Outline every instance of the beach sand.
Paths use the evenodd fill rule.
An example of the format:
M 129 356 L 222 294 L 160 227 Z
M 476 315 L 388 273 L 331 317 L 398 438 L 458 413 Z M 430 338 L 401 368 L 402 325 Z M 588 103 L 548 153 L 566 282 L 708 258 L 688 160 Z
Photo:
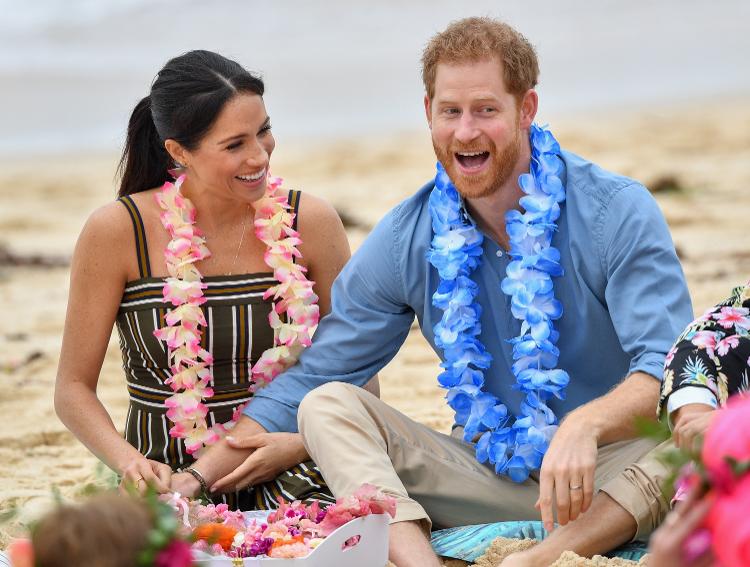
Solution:
M 53 390 L 66 306 L 68 267 L 53 267 L 70 256 L 79 230 L 90 212 L 114 197 L 115 155 L 85 155 L 0 162 L 0 307 L 3 315 L 0 327 L 0 479 L 0 513 L 18 512 L 0 526 L 0 549 L 51 503 L 53 488 L 66 498 L 76 499 L 101 477 L 96 460 L 61 424 L 53 412 Z M 739 100 L 716 100 L 670 108 L 650 108 L 569 117 L 552 125 L 563 146 L 613 170 L 632 176 L 652 188 L 666 216 L 685 269 L 696 314 L 727 296 L 731 288 L 750 278 L 750 249 L 747 245 L 747 227 L 750 208 L 750 104 Z M 350 242 L 355 249 L 382 215 L 431 177 L 435 163 L 427 131 L 390 137 L 347 140 L 330 144 L 286 144 L 280 139 L 274 161 L 274 172 L 286 178 L 288 187 L 300 188 L 328 199 L 348 218 Z M 436 381 L 437 359 L 414 325 L 400 353 L 381 373 L 382 398 L 415 419 L 441 431 L 448 431 L 452 419 Z M 97 390 L 118 428 L 124 424 L 127 402 L 117 342 L 110 341 Z

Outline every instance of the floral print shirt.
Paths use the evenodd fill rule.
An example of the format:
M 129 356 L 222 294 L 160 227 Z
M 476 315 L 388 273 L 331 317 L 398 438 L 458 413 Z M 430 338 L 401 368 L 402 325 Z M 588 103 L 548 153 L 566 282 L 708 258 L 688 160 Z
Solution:
M 750 391 L 750 282 L 744 286 L 736 287 L 728 299 L 707 311 L 688 326 L 683 332 L 667 355 L 659 405 L 657 411 L 660 416 L 665 409 L 670 414 L 680 407 L 689 403 L 708 403 L 715 407 L 724 405 L 731 394 Z

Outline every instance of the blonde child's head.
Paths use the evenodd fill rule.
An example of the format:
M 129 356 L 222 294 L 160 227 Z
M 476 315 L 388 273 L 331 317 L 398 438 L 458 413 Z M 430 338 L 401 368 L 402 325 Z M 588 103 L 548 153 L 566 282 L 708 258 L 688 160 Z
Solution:
M 155 523 L 159 521 L 153 505 L 144 500 L 112 493 L 96 495 L 82 504 L 64 504 L 46 515 L 32 530 L 30 542 L 20 543 L 11 550 L 12 567 L 133 567 L 144 564 L 144 550 L 166 546 L 174 533 L 155 530 Z

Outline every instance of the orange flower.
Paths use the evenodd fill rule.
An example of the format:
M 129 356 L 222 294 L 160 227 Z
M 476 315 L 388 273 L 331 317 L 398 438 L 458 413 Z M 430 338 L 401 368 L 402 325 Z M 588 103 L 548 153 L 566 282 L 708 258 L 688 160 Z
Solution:
M 272 549 L 280 547 L 297 543 L 303 543 L 304 539 L 302 535 L 292 536 L 294 537 L 276 539 L 272 545 Z
M 235 536 L 239 531 L 222 523 L 208 523 L 198 526 L 193 530 L 193 534 L 197 540 L 201 540 L 206 541 L 209 545 L 218 544 L 226 551 L 230 550 Z

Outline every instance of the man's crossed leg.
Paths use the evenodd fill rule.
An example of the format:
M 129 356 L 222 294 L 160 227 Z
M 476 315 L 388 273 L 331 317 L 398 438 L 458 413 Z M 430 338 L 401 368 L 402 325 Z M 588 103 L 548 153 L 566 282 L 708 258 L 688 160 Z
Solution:
M 363 482 L 371 483 L 398 500 L 397 514 L 391 529 L 391 558 L 399 567 L 439 565 L 426 537 L 432 524 L 440 528 L 502 521 L 540 519 L 535 504 L 539 496 L 539 485 L 537 477 L 518 484 L 495 474 L 494 470 L 477 462 L 473 446 L 459 439 L 435 431 L 412 420 L 361 388 L 333 381 L 314 390 L 305 397 L 299 409 L 299 428 L 309 453 L 320 468 L 328 485 L 336 496 L 353 493 Z M 602 553 L 632 539 L 645 539 L 658 524 L 669 507 L 659 489 L 667 470 L 653 456 L 655 443 L 648 439 L 613 443 L 599 448 L 595 479 L 596 496 L 590 509 L 576 521 L 555 530 L 552 535 L 530 552 L 507 559 L 507 565 L 547 565 L 564 550 L 569 549 L 583 555 Z

